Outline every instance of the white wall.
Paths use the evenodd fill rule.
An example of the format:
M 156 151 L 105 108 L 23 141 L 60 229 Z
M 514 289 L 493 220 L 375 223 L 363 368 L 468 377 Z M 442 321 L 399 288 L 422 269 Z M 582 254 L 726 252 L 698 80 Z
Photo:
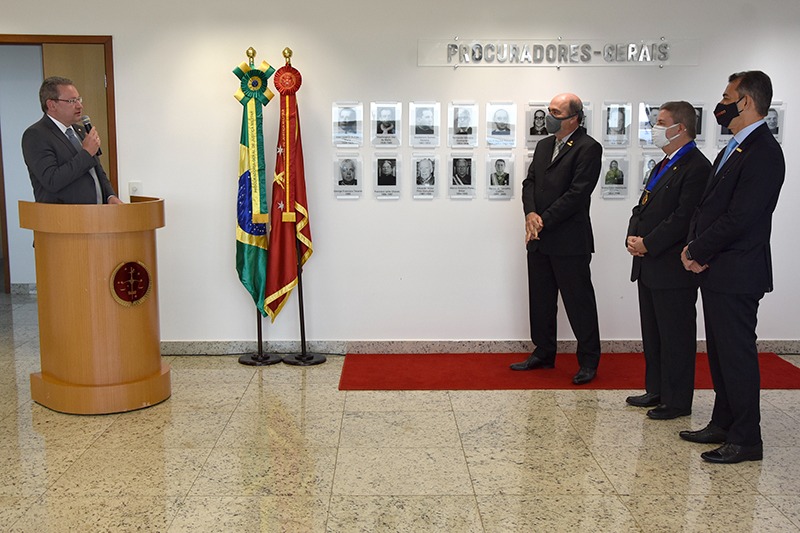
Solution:
M 28 172 L 23 159 L 21 149 L 21 138 L 24 131 L 29 125 L 41 118 L 42 114 L 38 98 L 38 90 L 42 80 L 42 61 L 41 46 L 4 46 L 0 45 L 0 131 L 2 138 L 4 180 L 6 199 L 6 219 L 9 248 L 9 263 L 10 279 L 12 284 L 35 284 L 35 268 L 32 232 L 19 228 L 18 200 L 33 201 L 33 194 Z
M 294 50 L 293 63 L 304 75 L 299 100 L 315 252 L 304 271 L 307 331 L 310 340 L 429 339 L 528 339 L 523 221 L 519 190 L 511 202 L 488 202 L 481 193 L 474 201 L 412 201 L 408 187 L 399 202 L 378 202 L 369 193 L 356 202 L 336 201 L 331 191 L 330 103 L 343 100 L 396 100 L 405 103 L 417 100 L 460 100 L 517 102 L 521 122 L 527 101 L 547 101 L 557 92 L 572 91 L 596 105 L 594 136 L 600 136 L 599 103 L 611 99 L 659 101 L 684 99 L 714 107 L 732 71 L 760 68 L 772 76 L 776 100 L 786 101 L 787 179 L 775 218 L 773 241 L 776 291 L 763 300 L 758 334 L 765 339 L 796 339 L 798 282 L 792 274 L 800 256 L 794 242 L 792 206 L 797 200 L 799 75 L 795 67 L 800 43 L 800 8 L 796 0 L 690 2 L 677 0 L 670 3 L 610 1 L 601 10 L 591 3 L 569 0 L 555 4 L 525 0 L 479 3 L 410 1 L 397 4 L 371 1 L 299 2 L 258 6 L 248 16 L 240 5 L 207 1 L 172 3 L 150 0 L 115 8 L 109 2 L 87 1 L 74 11 L 53 0 L 41 0 L 37 12 L 59 14 L 32 18 L 26 5 L 4 6 L 0 33 L 65 33 L 110 34 L 114 36 L 120 187 L 125 193 L 128 180 L 142 180 L 145 194 L 167 199 L 167 227 L 158 231 L 162 337 L 165 341 L 254 339 L 252 300 L 236 278 L 234 259 L 235 205 L 241 106 L 232 96 L 239 80 L 231 73 L 250 45 L 275 66 L 282 66 L 281 50 L 287 45 Z M 664 36 L 671 40 L 698 39 L 699 65 L 658 68 L 529 68 L 453 69 L 416 66 L 418 38 L 598 39 L 622 42 Z M 628 215 L 636 199 L 633 190 L 625 201 L 592 201 L 597 253 L 592 262 L 604 339 L 640 339 L 635 288 L 628 280 L 630 258 L 623 246 Z M 265 327 L 268 341 L 298 338 L 295 295 L 274 324 Z M 276 99 L 265 110 L 268 168 L 272 169 L 279 104 Z M 517 185 L 523 177 L 526 149 L 517 147 Z M 573 338 L 562 314 L 559 337 Z M 633 166 L 640 161 L 639 148 L 629 149 Z M 398 153 L 408 162 L 412 151 L 404 145 Z M 373 148 L 361 149 L 365 161 L 372 161 Z M 475 156 L 482 161 L 487 151 L 481 146 Z M 437 151 L 444 161 L 450 152 L 444 147 Z M 703 150 L 713 158 L 712 143 Z

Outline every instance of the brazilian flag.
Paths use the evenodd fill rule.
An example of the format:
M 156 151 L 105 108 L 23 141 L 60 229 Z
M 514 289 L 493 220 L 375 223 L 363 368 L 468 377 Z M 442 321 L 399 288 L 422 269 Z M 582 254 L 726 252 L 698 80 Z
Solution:
M 266 276 L 268 253 L 268 240 L 267 227 L 269 220 L 267 197 L 267 187 L 263 147 L 262 108 L 267 105 L 274 95 L 267 87 L 267 80 L 276 70 L 263 60 L 259 68 L 254 68 L 253 63 L 244 62 L 232 71 L 240 80 L 240 87 L 234 96 L 243 106 L 243 115 L 240 141 L 238 195 L 237 199 L 236 266 L 239 277 L 243 285 L 250 293 L 257 308 L 262 315 L 266 316 L 264 305 L 266 286 Z

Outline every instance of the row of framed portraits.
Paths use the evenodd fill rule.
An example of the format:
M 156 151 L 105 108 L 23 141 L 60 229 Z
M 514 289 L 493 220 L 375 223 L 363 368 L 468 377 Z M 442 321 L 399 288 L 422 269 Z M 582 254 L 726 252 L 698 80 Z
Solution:
M 360 102 L 336 102 L 332 104 L 332 143 L 338 148 L 354 148 L 363 146 L 365 137 L 369 139 L 372 146 L 380 148 L 396 148 L 402 145 L 402 132 L 406 127 L 409 145 L 415 148 L 436 148 L 440 146 L 442 134 L 446 133 L 447 147 L 469 149 L 477 147 L 481 138 L 489 148 L 507 149 L 517 147 L 517 137 L 523 137 L 526 147 L 533 149 L 538 141 L 547 136 L 545 125 L 548 104 L 544 102 L 529 102 L 525 111 L 525 124 L 517 124 L 517 105 L 512 102 L 489 102 L 485 104 L 484 119 L 481 124 L 478 104 L 474 102 L 450 102 L 447 106 L 446 122 L 442 128 L 442 111 L 440 102 L 419 101 L 408 103 L 408 120 L 404 121 L 402 102 L 370 102 L 369 116 L 365 117 L 364 105 Z M 623 148 L 637 142 L 642 148 L 652 148 L 652 127 L 656 122 L 660 104 L 655 102 L 640 102 L 637 106 L 638 117 L 634 122 L 632 102 L 608 101 L 602 103 L 601 143 L 608 148 Z M 775 102 L 770 106 L 766 121 L 778 142 L 782 142 L 785 107 L 782 102 Z M 709 128 L 705 124 L 707 115 L 711 114 L 703 103 L 693 103 L 697 117 L 696 142 L 701 145 L 706 142 Z M 717 144 L 724 147 L 732 136 L 733 132 L 714 123 Z M 591 135 L 593 113 L 591 102 L 584 102 L 584 118 L 582 124 Z
M 378 199 L 400 199 L 402 189 L 410 186 L 412 197 L 416 199 L 432 199 L 440 196 L 440 190 L 445 190 L 449 198 L 471 199 L 476 197 L 479 183 L 486 184 L 482 188 L 489 199 L 509 199 L 513 197 L 515 161 L 511 153 L 492 153 L 482 161 L 472 153 L 453 153 L 444 159 L 433 153 L 412 153 L 407 170 L 403 168 L 403 160 L 397 153 L 375 153 L 371 161 L 364 161 L 359 154 L 337 154 L 333 162 L 333 187 L 335 196 L 340 199 L 357 199 L 370 189 Z
M 433 199 L 440 195 L 440 190 L 445 189 L 448 197 L 469 199 L 477 197 L 478 185 L 482 183 L 487 198 L 495 200 L 510 199 L 514 197 L 516 158 L 510 153 L 491 153 L 481 160 L 472 153 L 453 153 L 443 160 L 437 155 L 430 153 L 416 153 L 412 155 L 408 170 L 404 169 L 402 159 L 396 153 L 377 153 L 366 163 L 359 154 L 337 154 L 333 161 L 333 188 L 335 196 L 340 199 L 356 199 L 371 190 L 378 199 L 399 199 L 406 182 L 414 199 Z M 623 199 L 629 197 L 629 190 L 638 196 L 644 188 L 652 171 L 664 155 L 662 151 L 642 151 L 641 163 L 634 167 L 627 152 L 621 151 L 617 153 L 611 152 L 604 153 L 599 182 L 600 197 L 606 199 Z M 526 171 L 533 154 L 529 154 L 522 171 Z

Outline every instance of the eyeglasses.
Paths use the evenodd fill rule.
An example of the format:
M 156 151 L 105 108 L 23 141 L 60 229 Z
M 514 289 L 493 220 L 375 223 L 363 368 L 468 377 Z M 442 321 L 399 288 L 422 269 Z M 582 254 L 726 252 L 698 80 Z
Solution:
M 82 103 L 83 99 L 82 97 L 76 97 L 78 98 L 64 99 L 58 99 L 60 98 L 52 99 L 57 101 L 69 103 L 69 104 L 74 105 L 77 103 Z

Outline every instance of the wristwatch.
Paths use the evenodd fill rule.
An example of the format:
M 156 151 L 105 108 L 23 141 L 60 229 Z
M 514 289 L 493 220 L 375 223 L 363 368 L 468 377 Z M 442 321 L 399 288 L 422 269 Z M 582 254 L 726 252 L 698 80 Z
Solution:
M 694 260 L 687 245 L 685 253 L 686 257 L 689 261 L 693 261 Z

